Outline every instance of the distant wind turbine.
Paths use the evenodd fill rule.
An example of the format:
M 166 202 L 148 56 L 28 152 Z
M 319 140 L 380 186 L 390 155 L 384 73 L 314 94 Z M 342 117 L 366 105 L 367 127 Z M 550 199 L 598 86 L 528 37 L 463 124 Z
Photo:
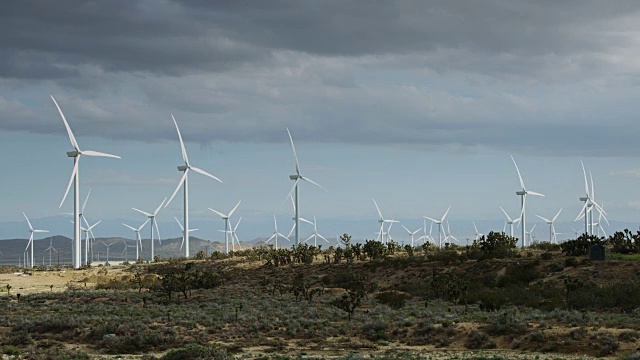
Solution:
M 153 213 L 149 213 L 135 208 L 131 208 L 134 210 L 148 217 L 151 221 L 150 228 L 151 233 L 150 237 L 151 241 L 151 261 L 154 261 L 155 256 L 154 241 L 154 227 L 157 233 L 159 243 L 161 244 L 160 234 L 158 226 L 156 219 L 157 214 L 166 202 L 167 198 L 165 197 L 161 204 L 159 205 Z
M 435 219 L 425 216 L 423 216 L 424 218 L 429 220 L 438 225 L 438 233 L 439 237 L 438 246 L 442 248 L 442 235 L 443 229 L 442 227 L 445 220 L 451 208 L 451 204 L 444 214 L 441 219 Z
M 512 155 L 511 157 L 517 172 L 521 188 L 521 190 L 517 191 L 516 194 L 521 197 L 521 216 L 520 214 L 522 229 L 522 247 L 524 248 L 526 245 L 526 196 L 529 195 L 544 197 L 546 195 L 536 192 L 527 190 L 519 169 L 515 160 Z
M 535 215 L 539 218 L 544 221 L 549 225 L 549 229 L 550 233 L 549 240 L 551 242 L 557 242 L 556 233 L 555 229 L 554 224 L 556 220 L 562 211 L 562 207 L 557 213 L 552 219 L 548 219 L 543 217 L 539 215 Z
M 207 208 L 211 211 L 215 213 L 221 217 L 224 221 L 225 225 L 225 231 L 224 229 L 225 237 L 225 254 L 229 254 L 229 240 L 228 238 L 230 226 L 229 225 L 229 220 L 240 204 L 242 200 L 240 200 L 228 214 L 224 214 L 211 208 Z M 234 240 L 232 236 L 231 240 L 232 244 Z
M 37 233 L 47 233 L 50 231 L 46 230 L 38 230 L 33 228 L 26 214 L 23 211 L 23 215 L 25 218 L 29 227 L 30 236 L 29 239 L 28 243 L 25 249 L 25 253 L 30 247 L 30 259 L 31 257 L 29 268 L 33 268 L 34 266 L 34 234 Z

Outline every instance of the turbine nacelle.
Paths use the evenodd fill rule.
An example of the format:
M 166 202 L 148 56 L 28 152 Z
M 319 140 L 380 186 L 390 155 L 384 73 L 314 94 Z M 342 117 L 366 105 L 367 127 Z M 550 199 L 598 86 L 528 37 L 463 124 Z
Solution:
M 189 168 L 189 166 L 183 165 L 177 167 L 178 171 L 183 172 L 187 171 Z
M 297 180 L 302 177 L 299 175 L 291 175 L 289 176 L 290 180 Z
M 521 196 L 525 195 L 528 193 L 525 191 L 518 191 L 517 190 L 516 195 Z
M 70 157 L 77 157 L 82 154 L 81 153 L 80 151 L 74 150 L 75 151 L 71 151 L 67 152 L 67 156 Z

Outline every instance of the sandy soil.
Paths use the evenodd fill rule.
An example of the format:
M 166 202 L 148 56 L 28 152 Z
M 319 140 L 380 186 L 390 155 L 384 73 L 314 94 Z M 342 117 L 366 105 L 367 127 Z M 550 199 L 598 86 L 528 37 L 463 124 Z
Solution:
M 102 267 L 96 268 L 79 270 L 41 271 L 26 274 L 21 272 L 4 273 L 0 274 L 0 292 L 7 292 L 6 285 L 11 284 L 11 293 L 29 294 L 52 291 L 56 292 L 66 290 L 69 286 L 93 288 L 99 282 L 105 281 L 126 275 L 127 274 L 123 271 L 125 267 Z

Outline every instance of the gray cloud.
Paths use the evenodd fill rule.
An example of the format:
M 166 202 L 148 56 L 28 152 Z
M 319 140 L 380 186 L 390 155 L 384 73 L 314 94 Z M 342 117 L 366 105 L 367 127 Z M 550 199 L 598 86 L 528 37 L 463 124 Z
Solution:
M 337 1 L 315 2 L 283 1 L 278 2 L 144 1 L 75 2 L 61 6 L 51 2 L 27 1 L 0 4 L 0 50 L 0 129 L 64 134 L 64 129 L 47 97 L 49 92 L 57 96 L 77 135 L 92 134 L 108 138 L 154 141 L 176 138 L 169 114 L 175 113 L 187 139 L 205 144 L 214 141 L 282 142 L 284 126 L 291 127 L 300 141 L 369 143 L 422 148 L 493 148 L 550 153 L 605 155 L 637 154 L 632 134 L 640 130 L 636 124 L 639 66 L 632 60 L 640 54 L 635 44 L 639 6 L 631 0 L 607 4 L 597 1 L 539 2 L 390 1 L 386 2 Z M 611 139 L 613 144 L 593 140 L 599 137 Z

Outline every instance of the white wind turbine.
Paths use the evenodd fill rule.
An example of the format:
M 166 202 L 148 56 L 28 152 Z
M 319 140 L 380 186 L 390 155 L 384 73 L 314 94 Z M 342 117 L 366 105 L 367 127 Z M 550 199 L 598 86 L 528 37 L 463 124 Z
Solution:
M 173 194 L 165 205 L 166 208 L 170 203 L 177 193 L 181 186 L 183 186 L 184 194 L 183 200 L 184 200 L 183 208 L 184 214 L 183 243 L 185 246 L 185 257 L 189 258 L 189 222 L 188 203 L 189 199 L 188 186 L 188 174 L 189 170 L 192 170 L 203 175 L 211 178 L 221 183 L 221 180 L 209 173 L 199 168 L 192 166 L 189 162 L 188 157 L 182 137 L 176 121 L 172 114 L 172 116 L 179 138 L 184 165 L 178 166 L 178 170 L 184 173 Z
M 121 224 L 134 232 L 136 236 L 136 263 L 140 258 L 140 253 L 142 250 L 142 243 L 141 239 L 140 232 L 144 227 L 150 220 L 151 219 L 147 219 L 142 225 L 137 228 L 131 226 L 123 223 Z
M 517 195 L 521 197 L 521 212 L 520 216 L 522 228 L 522 247 L 524 248 L 526 245 L 526 196 L 529 195 L 544 197 L 546 195 L 536 192 L 527 190 L 524 182 L 516 162 L 512 155 L 511 157 L 517 172 L 519 179 L 520 185 L 522 189 L 516 192 Z
M 185 229 L 178 219 L 174 215 L 174 218 L 176 221 L 179 227 L 184 234 L 185 230 Z M 181 243 L 180 250 L 182 250 L 182 249 L 185 244 L 185 239 L 183 236 L 183 239 Z M 189 233 L 194 232 L 200 230 L 196 228 L 197 229 L 189 229 L 188 231 Z
M 48 250 L 49 254 L 49 267 L 53 266 L 52 265 L 52 252 L 54 252 L 55 251 L 58 255 L 58 251 L 53 246 L 53 236 L 51 236 L 50 239 L 50 244 L 48 248 L 44 250 L 45 254 Z M 1 251 L 0 254 L 1 256 Z
M 299 214 L 299 181 L 302 180 L 306 181 L 326 191 L 326 189 L 306 176 L 303 176 L 301 172 L 297 155 L 293 141 L 291 133 L 287 127 L 287 132 L 289 137 L 294 157 L 296 174 L 288 176 L 290 179 L 295 181 L 293 186 L 288 196 L 291 196 L 294 191 L 295 193 L 295 205 L 294 203 L 295 211 L 295 246 L 299 246 L 299 223 L 300 219 Z
M 479 232 L 475 223 L 475 221 L 472 221 L 474 228 L 474 232 L 475 230 L 474 237 L 475 235 L 474 241 L 477 241 L 480 237 L 484 235 L 485 234 L 479 233 Z
M 535 239 L 534 234 L 533 236 L 534 230 L 537 224 L 534 224 L 530 230 L 531 231 L 526 232 L 525 236 L 526 235 L 530 236 L 529 237 L 530 242 L 533 242 Z
M 427 233 L 426 228 L 426 223 L 427 219 L 423 217 L 423 236 L 422 236 L 416 240 L 418 241 L 422 240 L 424 242 L 422 243 L 427 243 L 429 241 L 435 244 L 435 240 L 432 236 L 433 224 L 434 223 L 430 221 L 429 233 Z
M 517 219 L 512 219 L 502 207 L 500 207 L 500 208 L 506 217 L 507 218 L 506 223 L 507 224 L 509 225 L 510 229 L 510 237 L 513 237 L 514 235 L 514 227 L 513 225 L 521 220 L 521 217 L 515 218 Z
M 121 158 L 115 155 L 89 150 L 81 150 L 61 109 L 52 95 L 51 97 L 63 121 L 71 143 L 74 149 L 73 151 L 67 152 L 67 156 L 74 158 L 74 165 L 70 180 L 59 207 L 61 207 L 64 202 L 73 182 L 74 185 L 74 241 L 74 245 L 73 264 L 75 268 L 79 268 L 81 264 L 80 235 L 80 229 L 81 225 L 79 211 L 80 192 L 79 177 L 79 160 L 82 155 L 100 157 Z
M 167 200 L 166 196 L 160 205 L 159 205 L 153 213 L 149 213 L 135 208 L 131 208 L 134 210 L 148 217 L 151 222 L 150 227 L 151 235 L 150 233 L 151 245 L 151 261 L 154 261 L 155 256 L 154 241 L 154 226 L 157 233 L 159 243 L 161 244 L 160 234 L 157 222 L 156 217 L 159 211 L 163 206 Z
M 459 244 L 459 240 L 454 236 L 451 233 L 449 221 L 446 221 L 447 225 L 447 229 L 445 233 L 445 238 L 444 240 L 445 242 L 450 238 L 454 240 Z
M 274 214 L 274 230 L 275 228 L 273 235 L 264 243 L 267 243 L 274 239 L 275 239 L 275 248 L 277 251 L 278 247 L 278 238 L 281 237 L 287 240 L 288 241 L 290 241 L 288 237 L 278 232 L 276 216 Z
M 236 241 L 238 245 L 241 250 L 242 250 L 240 241 L 237 235 L 236 231 L 242 219 L 242 217 L 240 217 L 236 223 L 235 226 L 231 226 L 233 225 L 229 220 L 229 229 L 228 231 L 222 230 L 217 230 L 220 232 L 224 232 L 229 234 L 231 238 L 232 247 L 232 251 L 235 251 L 235 245 Z
M 439 247 L 442 247 L 442 227 L 448 213 L 450 211 L 451 205 L 450 205 L 446 212 L 444 214 L 441 219 L 437 220 L 426 216 L 423 216 L 424 218 L 429 220 L 433 223 L 437 224 L 438 226 L 438 233 L 439 237 L 438 244 Z
M 557 213 L 552 219 L 548 219 L 543 217 L 539 215 L 535 215 L 539 218 L 544 221 L 550 226 L 549 231 L 549 241 L 552 242 L 557 242 L 556 233 L 554 224 L 556 220 L 562 211 L 562 207 Z
M 110 266 L 109 261 L 109 252 L 110 246 L 111 246 L 117 243 L 116 242 L 112 242 L 108 244 L 105 243 L 101 241 L 101 242 L 106 248 L 107 249 L 106 254 L 106 259 L 105 266 Z
M 317 241 L 318 237 L 322 239 L 329 244 L 331 243 L 324 237 L 324 236 L 319 233 L 318 234 L 317 225 L 317 221 L 315 216 L 313 217 L 314 221 L 312 222 L 305 220 L 307 222 L 312 225 L 313 225 L 313 234 L 307 238 L 304 242 L 306 243 L 308 241 L 313 238 L 314 240 L 314 246 L 317 247 Z
M 229 254 L 229 240 L 228 238 L 230 226 L 229 225 L 229 220 L 230 218 L 241 203 L 241 199 L 235 206 L 228 214 L 224 214 L 211 208 L 207 208 L 211 211 L 215 213 L 221 217 L 224 221 L 225 225 L 225 231 L 224 229 L 225 237 L 225 254 Z M 234 241 L 234 240 L 232 235 L 231 239 L 232 245 Z
M 89 263 L 88 256 L 88 249 L 90 245 L 90 238 L 89 234 L 95 241 L 95 237 L 93 234 L 92 229 L 99 224 L 103 220 L 100 220 L 92 225 L 85 227 L 81 226 L 81 230 L 85 233 L 85 260 L 84 264 L 86 265 Z
M 414 235 L 420 231 L 421 230 L 423 229 L 419 228 L 413 232 L 408 229 L 408 228 L 403 225 L 401 225 L 406 231 L 410 237 L 411 245 L 411 247 L 414 247 Z
M 577 221 L 583 218 L 585 219 L 585 235 L 593 234 L 593 218 L 589 219 L 589 215 L 594 207 L 601 213 L 607 214 L 604 210 L 595 200 L 593 178 L 590 171 L 591 183 L 591 193 L 589 190 L 589 184 L 587 180 L 587 176 L 583 162 L 581 160 L 581 164 L 583 172 L 585 188 L 585 196 L 579 198 L 580 201 L 585 202 L 580 212 L 574 221 Z M 605 215 L 605 220 L 607 220 Z
M 385 238 L 385 233 L 388 238 L 388 232 L 386 233 L 384 231 L 384 224 L 386 223 L 390 224 L 390 226 L 394 223 L 399 221 L 387 219 L 385 219 L 381 212 L 381 211 L 378 205 L 375 200 L 375 199 L 372 198 L 373 201 L 377 211 L 379 217 L 378 221 L 380 224 L 380 230 L 378 234 L 378 238 L 382 243 L 386 243 Z
M 47 233 L 50 231 L 46 230 L 38 230 L 33 228 L 28 218 L 24 212 L 23 211 L 23 215 L 28 223 L 30 235 L 28 243 L 25 249 L 25 253 L 30 247 L 30 259 L 31 257 L 29 268 L 33 268 L 34 264 L 34 234 L 37 233 Z

